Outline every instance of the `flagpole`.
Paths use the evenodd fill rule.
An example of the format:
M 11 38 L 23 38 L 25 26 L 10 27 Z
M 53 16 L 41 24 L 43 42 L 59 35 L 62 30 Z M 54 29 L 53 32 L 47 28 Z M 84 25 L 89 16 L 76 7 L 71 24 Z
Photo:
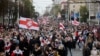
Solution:
M 67 11 L 68 15 L 67 13 L 69 23 L 71 21 L 70 14 L 70 5 L 69 0 L 67 1 L 68 5 L 68 13 Z
M 79 22 L 81 22 L 81 18 L 80 11 L 79 12 Z

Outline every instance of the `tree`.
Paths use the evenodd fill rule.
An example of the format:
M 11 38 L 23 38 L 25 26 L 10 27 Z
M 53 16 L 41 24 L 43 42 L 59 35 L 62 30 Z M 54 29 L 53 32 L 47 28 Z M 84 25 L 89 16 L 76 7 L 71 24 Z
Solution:
M 89 12 L 86 6 L 81 6 L 80 9 L 80 21 L 83 22 L 87 22 L 88 16 L 89 16 Z
M 10 0 L 0 0 L 0 17 L 1 15 L 5 9 L 6 11 L 8 6 L 8 1 Z
M 24 5 L 24 6 L 21 5 L 23 9 L 23 14 L 21 10 L 20 12 L 20 15 L 24 17 L 27 17 L 32 18 L 34 16 L 35 10 L 33 5 L 32 2 L 31 2 L 28 0 L 22 0 L 22 1 Z
M 49 16 L 49 12 L 46 12 L 42 15 L 45 16 Z
M 57 16 L 58 14 L 61 10 L 60 11 L 61 6 L 58 4 L 55 5 L 54 4 L 51 10 L 51 14 Z
M 4 23 L 5 19 L 4 21 L 5 17 L 6 17 L 7 21 L 8 19 L 9 21 L 8 25 L 10 23 L 14 24 L 17 19 L 18 14 L 17 16 L 18 10 L 18 3 L 17 2 L 18 0 L 14 0 L 16 1 L 8 0 L 0 0 L 0 21 L 2 21 L 2 19 Z M 19 4 L 19 16 L 32 18 L 34 16 L 35 12 L 34 6 L 33 6 L 32 2 L 29 1 L 31 0 L 20 0 L 18 1 L 20 1 Z M 8 18 L 7 19 L 7 17 L 8 17 Z

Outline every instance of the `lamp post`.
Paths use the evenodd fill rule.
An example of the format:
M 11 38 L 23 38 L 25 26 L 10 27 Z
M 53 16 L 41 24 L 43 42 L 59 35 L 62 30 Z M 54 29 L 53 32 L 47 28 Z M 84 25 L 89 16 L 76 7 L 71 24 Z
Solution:
M 90 24 L 90 19 L 91 21 L 90 16 L 90 14 L 91 10 L 90 12 L 91 6 L 90 8 L 90 3 L 88 4 L 89 10 L 89 26 Z M 91 0 L 88 1 L 90 2 Z

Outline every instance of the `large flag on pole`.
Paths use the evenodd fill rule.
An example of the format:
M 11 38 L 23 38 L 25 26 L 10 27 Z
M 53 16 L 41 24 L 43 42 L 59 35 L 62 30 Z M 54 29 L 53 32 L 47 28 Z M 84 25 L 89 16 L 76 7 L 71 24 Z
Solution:
M 19 22 L 19 27 L 21 28 L 28 29 L 39 30 L 39 26 L 38 23 L 29 18 L 20 17 Z

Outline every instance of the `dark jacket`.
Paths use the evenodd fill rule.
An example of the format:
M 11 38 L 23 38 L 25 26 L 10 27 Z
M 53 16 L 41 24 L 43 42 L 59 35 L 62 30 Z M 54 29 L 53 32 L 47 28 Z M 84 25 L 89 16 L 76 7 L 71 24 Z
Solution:
M 5 46 L 3 39 L 0 39 L 0 52 L 3 52 L 4 50 L 4 44 Z

